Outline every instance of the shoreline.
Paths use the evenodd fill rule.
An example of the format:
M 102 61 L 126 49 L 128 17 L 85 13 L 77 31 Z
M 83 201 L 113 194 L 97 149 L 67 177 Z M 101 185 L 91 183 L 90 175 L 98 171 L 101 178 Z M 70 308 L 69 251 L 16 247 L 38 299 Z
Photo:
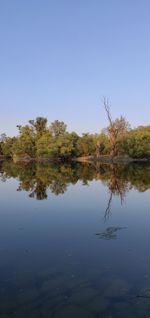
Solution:
M 39 162 L 46 162 L 58 164 L 59 163 L 69 163 L 73 162 L 88 163 L 100 163 L 104 164 L 109 163 L 123 163 L 142 162 L 146 162 L 146 163 L 150 162 L 150 158 L 133 158 L 120 156 L 116 157 L 108 156 L 101 156 L 98 158 L 96 158 L 92 156 L 87 156 L 72 158 L 66 160 L 61 158 L 50 158 L 44 157 L 34 158 L 27 156 L 18 156 L 14 158 L 0 155 L 0 161 L 11 160 L 15 163 L 22 162 L 22 163 Z

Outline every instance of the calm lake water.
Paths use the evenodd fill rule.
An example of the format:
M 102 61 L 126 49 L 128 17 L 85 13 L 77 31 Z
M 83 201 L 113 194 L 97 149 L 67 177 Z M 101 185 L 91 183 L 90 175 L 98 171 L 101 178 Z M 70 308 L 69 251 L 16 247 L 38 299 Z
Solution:
M 150 317 L 150 165 L 146 164 L 92 166 L 87 164 L 66 165 L 34 164 L 16 164 L 8 162 L 0 162 L 0 297 L 0 318 L 91 318 L 99 318 Z

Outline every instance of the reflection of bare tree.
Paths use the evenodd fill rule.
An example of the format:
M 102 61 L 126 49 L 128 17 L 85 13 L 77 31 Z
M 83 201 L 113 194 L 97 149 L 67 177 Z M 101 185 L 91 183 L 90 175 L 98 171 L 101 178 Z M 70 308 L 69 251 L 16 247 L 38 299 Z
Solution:
M 104 215 L 104 220 L 107 221 L 105 220 L 109 219 L 111 212 L 111 205 L 113 194 L 111 191 L 110 195 L 106 209 Z
M 129 182 L 121 177 L 121 175 L 118 168 L 118 165 L 110 164 L 109 167 L 110 176 L 107 183 L 110 195 L 109 193 L 109 197 L 108 202 L 105 212 L 104 217 L 105 222 L 108 219 L 111 213 L 111 205 L 113 196 L 119 196 L 120 198 L 121 205 L 122 205 L 127 191 L 129 190 Z
M 111 163 L 104 164 L 99 161 L 95 161 L 92 165 L 94 165 L 96 173 L 96 179 L 99 180 L 105 181 L 109 191 L 109 195 L 106 210 L 105 208 L 104 218 L 105 222 L 110 217 L 111 211 L 111 207 L 113 196 L 117 196 L 121 199 L 120 200 L 122 206 L 127 191 L 128 191 L 130 187 L 130 183 L 129 182 L 126 174 L 124 174 L 125 166 L 120 165 Z

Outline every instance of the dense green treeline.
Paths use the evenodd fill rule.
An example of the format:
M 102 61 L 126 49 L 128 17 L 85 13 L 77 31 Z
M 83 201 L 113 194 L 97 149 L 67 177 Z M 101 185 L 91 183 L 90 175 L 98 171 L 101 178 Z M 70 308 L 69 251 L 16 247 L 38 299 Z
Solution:
M 9 137 L 4 134 L 1 134 L 0 141 L 0 155 L 7 157 L 20 158 L 30 158 L 60 160 L 68 160 L 73 158 L 91 156 L 98 159 L 99 157 L 104 155 L 111 156 L 125 156 L 138 159 L 150 159 L 150 126 L 140 126 L 134 129 L 132 129 L 127 121 L 122 116 L 113 121 L 110 119 L 108 127 L 98 134 L 94 134 L 84 133 L 81 137 L 75 132 L 68 132 L 67 127 L 65 123 L 57 120 L 49 125 L 46 118 L 41 117 L 37 117 L 36 120 L 30 120 L 28 124 L 24 126 L 18 125 L 19 133 L 17 137 Z

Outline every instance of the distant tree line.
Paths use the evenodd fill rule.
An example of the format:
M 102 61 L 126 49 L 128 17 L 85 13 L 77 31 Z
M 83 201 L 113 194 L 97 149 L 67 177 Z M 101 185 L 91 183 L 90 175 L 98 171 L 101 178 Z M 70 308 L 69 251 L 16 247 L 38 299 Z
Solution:
M 134 158 L 141 159 L 145 158 L 150 159 L 150 126 L 142 126 L 132 129 L 124 117 L 122 117 L 113 120 L 110 111 L 110 107 L 108 101 L 104 99 L 104 105 L 109 122 L 108 127 L 104 129 L 98 134 L 93 134 L 85 133 L 80 136 L 75 132 L 67 132 L 67 125 L 62 121 L 56 120 L 49 125 L 47 119 L 42 117 L 38 117 L 34 120 L 29 120 L 28 124 L 24 126 L 18 125 L 19 133 L 17 137 L 9 137 L 5 134 L 1 134 L 0 139 L 0 155 L 8 157 L 21 156 L 25 155 L 34 158 L 41 158 L 68 160 L 78 157 L 84 157 L 91 156 L 98 159 L 101 156 L 105 155 L 114 157 L 119 156 L 128 156 Z

